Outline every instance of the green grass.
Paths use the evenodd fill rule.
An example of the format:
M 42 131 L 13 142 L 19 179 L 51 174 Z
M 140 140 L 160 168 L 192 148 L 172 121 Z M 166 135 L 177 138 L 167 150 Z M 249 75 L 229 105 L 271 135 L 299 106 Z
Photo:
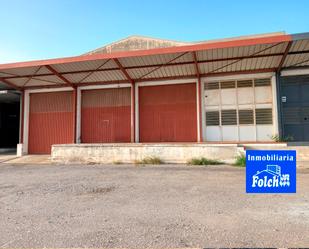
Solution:
M 290 142 L 294 140 L 293 136 L 289 135 L 284 137 L 281 137 L 277 134 L 271 136 L 272 141 L 277 142 Z
M 146 157 L 140 160 L 135 161 L 135 164 L 143 165 L 148 164 L 161 164 L 165 163 L 158 157 L 154 156 L 148 156 L 150 157 Z
M 217 165 L 224 164 L 221 161 L 213 159 L 208 159 L 204 157 L 200 157 L 202 158 L 193 158 L 188 161 L 187 164 L 192 165 Z
M 239 154 L 236 158 L 234 165 L 237 166 L 242 167 L 246 167 L 246 157 L 244 153 L 240 153 L 242 154 Z
M 122 164 L 123 164 L 123 162 L 119 160 L 115 160 L 114 162 L 113 160 L 113 164 L 117 165 Z

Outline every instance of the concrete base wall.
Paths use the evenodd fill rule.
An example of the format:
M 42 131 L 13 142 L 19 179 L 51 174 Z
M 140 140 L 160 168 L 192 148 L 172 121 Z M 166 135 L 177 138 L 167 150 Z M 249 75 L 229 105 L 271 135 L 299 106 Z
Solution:
M 126 163 L 133 163 L 136 161 L 152 156 L 158 157 L 166 163 L 185 163 L 189 160 L 196 157 L 205 157 L 211 159 L 216 159 L 228 163 L 233 163 L 238 153 L 243 152 L 243 147 L 239 146 L 236 144 L 218 144 L 214 145 L 208 144 L 132 144 L 77 144 L 55 145 L 52 148 L 51 158 L 53 162 L 64 163 L 69 163 L 73 162 L 82 163 L 113 163 L 117 162 Z

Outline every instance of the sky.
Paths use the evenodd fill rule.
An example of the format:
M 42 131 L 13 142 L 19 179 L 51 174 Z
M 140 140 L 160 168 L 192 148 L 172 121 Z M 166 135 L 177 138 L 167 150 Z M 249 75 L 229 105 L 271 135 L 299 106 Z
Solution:
M 0 63 L 73 56 L 78 55 L 132 35 L 141 35 L 165 39 L 184 41 L 198 41 L 225 38 L 245 35 L 284 31 L 291 34 L 309 32 L 309 0 L 195 0 L 159 0 L 153 1 L 113 0 L 0 0 Z

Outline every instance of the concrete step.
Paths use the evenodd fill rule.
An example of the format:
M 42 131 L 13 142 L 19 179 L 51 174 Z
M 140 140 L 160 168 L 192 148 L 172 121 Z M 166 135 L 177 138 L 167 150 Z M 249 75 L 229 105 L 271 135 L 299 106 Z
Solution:
M 0 164 L 7 164 L 26 165 L 40 165 L 51 164 L 50 155 L 27 155 L 20 157 L 15 156 L 17 155 L 12 155 L 10 156 L 1 156 L 0 159 Z

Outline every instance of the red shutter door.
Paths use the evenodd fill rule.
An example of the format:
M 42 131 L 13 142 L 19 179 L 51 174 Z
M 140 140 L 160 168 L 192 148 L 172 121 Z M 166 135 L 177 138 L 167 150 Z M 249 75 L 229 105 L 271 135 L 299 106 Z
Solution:
M 29 125 L 29 135 L 28 152 L 31 154 L 49 154 L 51 151 L 51 145 L 56 144 L 61 144 L 72 143 L 74 140 L 74 132 L 73 119 L 74 121 L 73 109 L 72 92 L 51 92 L 49 93 L 31 93 L 30 96 Z
M 149 86 L 139 87 L 139 128 L 140 142 L 193 142 L 197 141 L 197 117 L 196 94 L 196 83 L 191 83 L 189 84 L 161 85 L 157 86 Z
M 113 89 L 107 89 L 85 90 L 82 91 L 81 128 L 81 141 L 84 143 L 100 143 L 123 142 L 130 142 L 131 111 L 130 107 L 131 105 L 130 88 L 117 88 Z

